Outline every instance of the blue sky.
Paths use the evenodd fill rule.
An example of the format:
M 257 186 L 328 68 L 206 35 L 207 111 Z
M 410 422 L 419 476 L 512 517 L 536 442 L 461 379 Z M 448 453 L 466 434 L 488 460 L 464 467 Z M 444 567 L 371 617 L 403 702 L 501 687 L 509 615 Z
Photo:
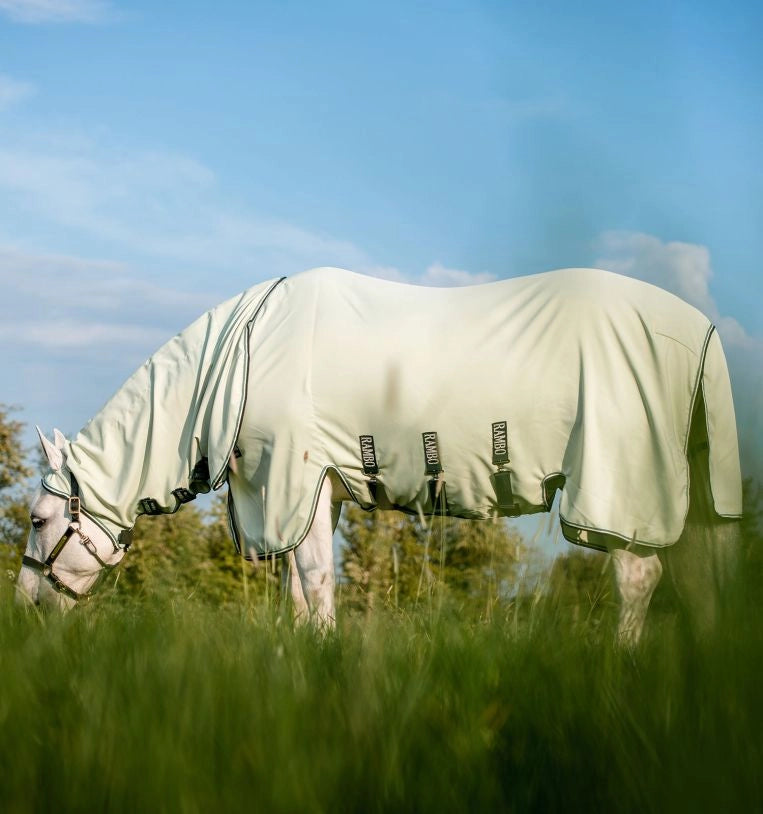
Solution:
M 763 193 L 763 6 L 747 3 L 427 3 L 109 2 L 102 0 L 0 0 L 0 277 L 5 295 L 0 306 L 0 401 L 20 405 L 22 421 L 75 432 L 153 349 L 207 308 L 257 281 L 319 265 L 340 265 L 371 274 L 429 284 L 479 282 L 569 266 L 599 265 L 656 282 L 699 306 L 719 325 L 732 368 L 746 472 L 763 471 L 763 330 L 759 300 Z

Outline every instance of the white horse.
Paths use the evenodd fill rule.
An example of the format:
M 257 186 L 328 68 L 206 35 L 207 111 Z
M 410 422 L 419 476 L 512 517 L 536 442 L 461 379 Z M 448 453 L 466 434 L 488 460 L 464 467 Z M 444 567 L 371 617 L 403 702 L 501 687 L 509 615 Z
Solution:
M 729 570 L 742 501 L 736 435 L 725 361 L 714 329 L 700 313 L 657 288 L 604 272 L 570 270 L 458 290 L 422 289 L 325 269 L 263 284 L 207 313 L 148 360 L 71 443 L 56 430 L 52 442 L 38 430 L 49 468 L 31 506 L 32 528 L 18 581 L 20 598 L 65 609 L 93 593 L 98 579 L 121 561 L 138 515 L 174 512 L 198 493 L 229 483 L 229 518 L 234 541 L 242 554 L 288 556 L 285 578 L 298 616 L 324 628 L 335 623 L 333 534 L 343 501 L 352 500 L 366 508 L 395 509 L 482 518 L 549 511 L 555 492 L 561 488 L 560 519 L 567 539 L 611 553 L 621 606 L 617 637 L 628 646 L 639 641 L 652 594 L 666 566 L 706 629 L 715 622 L 717 588 Z M 532 356 L 548 375 L 538 377 L 527 362 Z M 442 325 L 458 326 L 458 336 L 437 334 Z

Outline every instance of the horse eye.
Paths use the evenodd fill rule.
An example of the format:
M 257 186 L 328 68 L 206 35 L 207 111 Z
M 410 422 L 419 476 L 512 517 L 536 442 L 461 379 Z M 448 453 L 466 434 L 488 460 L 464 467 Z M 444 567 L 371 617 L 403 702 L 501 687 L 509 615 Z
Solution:
M 37 530 L 41 529 L 45 524 L 45 519 L 36 517 L 32 517 L 31 520 L 33 528 Z

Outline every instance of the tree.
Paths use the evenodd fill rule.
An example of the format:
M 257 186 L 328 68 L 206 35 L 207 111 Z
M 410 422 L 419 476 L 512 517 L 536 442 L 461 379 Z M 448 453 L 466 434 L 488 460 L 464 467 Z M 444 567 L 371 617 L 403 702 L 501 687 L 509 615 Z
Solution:
M 611 612 L 615 598 L 609 557 L 599 552 L 571 545 L 566 551 L 555 558 L 548 577 L 545 598 L 554 615 L 560 622 L 574 626 L 581 624 L 600 623 L 607 612 Z
M 117 590 L 122 594 L 134 596 L 193 598 L 215 604 L 237 603 L 266 594 L 279 595 L 279 567 L 272 563 L 250 562 L 241 558 L 236 552 L 227 529 L 227 514 L 224 497 L 216 497 L 209 509 L 200 509 L 193 505 L 184 506 L 174 515 L 147 516 L 139 518 L 133 533 L 133 545 L 123 561 L 117 581 Z
M 445 517 L 436 517 L 427 522 L 395 512 L 366 512 L 351 503 L 346 507 L 340 527 L 344 541 L 341 570 L 342 589 L 350 606 L 369 612 L 381 602 L 397 607 L 410 606 L 433 597 L 447 598 L 480 615 L 490 615 L 495 604 L 509 599 L 514 595 L 518 566 L 524 554 L 524 547 L 518 534 L 500 521 L 466 521 Z
M 3 574 L 9 573 L 14 578 L 19 568 L 29 529 L 28 510 L 25 494 L 26 480 L 33 473 L 26 462 L 26 453 L 20 440 L 24 426 L 22 422 L 11 419 L 9 415 L 14 409 L 0 403 L 0 566 Z
M 24 426 L 22 422 L 9 419 L 9 413 L 16 409 L 0 403 L 0 491 L 5 491 L 17 485 L 32 474 L 26 462 L 26 454 L 21 441 L 21 436 Z

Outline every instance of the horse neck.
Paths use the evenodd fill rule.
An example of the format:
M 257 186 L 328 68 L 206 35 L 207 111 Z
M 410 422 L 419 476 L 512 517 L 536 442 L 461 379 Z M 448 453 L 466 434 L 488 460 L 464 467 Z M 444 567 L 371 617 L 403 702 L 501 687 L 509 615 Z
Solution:
M 248 326 L 280 279 L 261 283 L 207 312 L 156 352 L 125 384 L 71 444 L 71 467 L 89 493 L 82 496 L 85 507 L 88 499 L 103 515 L 131 527 L 138 513 L 138 502 L 147 497 L 168 508 L 175 506 L 174 489 L 187 487 L 192 469 L 201 457 L 208 456 L 214 485 L 221 484 L 235 440 L 241 396 L 229 393 L 228 381 L 245 381 L 248 357 L 244 350 Z M 210 439 L 210 428 L 217 428 Z

